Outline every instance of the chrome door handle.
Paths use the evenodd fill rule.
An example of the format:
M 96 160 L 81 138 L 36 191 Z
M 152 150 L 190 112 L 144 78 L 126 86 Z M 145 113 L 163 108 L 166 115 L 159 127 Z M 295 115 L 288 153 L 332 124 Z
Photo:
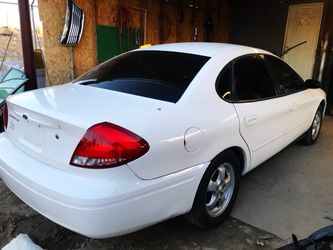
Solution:
M 257 116 L 255 115 L 249 115 L 245 116 L 244 122 L 246 127 L 253 126 L 257 121 Z

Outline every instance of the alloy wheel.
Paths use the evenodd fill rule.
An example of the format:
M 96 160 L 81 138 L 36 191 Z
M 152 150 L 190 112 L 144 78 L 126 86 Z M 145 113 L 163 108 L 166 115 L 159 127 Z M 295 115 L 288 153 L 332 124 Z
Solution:
M 317 111 L 317 112 L 314 119 L 312 126 L 312 130 L 311 135 L 313 140 L 315 140 L 319 133 L 321 125 L 321 115 L 320 111 Z
M 233 166 L 229 163 L 224 163 L 218 167 L 215 171 L 211 177 L 207 188 L 206 195 L 206 209 L 208 213 L 211 217 L 216 217 L 222 214 L 230 202 L 234 191 L 235 185 L 235 172 Z

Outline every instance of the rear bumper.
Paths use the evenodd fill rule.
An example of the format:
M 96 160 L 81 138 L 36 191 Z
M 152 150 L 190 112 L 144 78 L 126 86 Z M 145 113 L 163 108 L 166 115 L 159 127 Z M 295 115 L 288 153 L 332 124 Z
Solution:
M 92 238 L 103 238 L 116 236 L 132 232 L 174 216 L 188 212 L 191 208 L 197 188 L 208 163 L 195 166 L 186 170 L 153 180 L 142 180 L 136 177 L 127 166 L 106 170 L 94 170 L 78 169 L 70 166 L 67 171 L 56 169 L 34 159 L 16 147 L 4 134 L 0 134 L 0 175 L 7 186 L 21 199 L 35 210 L 57 223 L 71 230 Z

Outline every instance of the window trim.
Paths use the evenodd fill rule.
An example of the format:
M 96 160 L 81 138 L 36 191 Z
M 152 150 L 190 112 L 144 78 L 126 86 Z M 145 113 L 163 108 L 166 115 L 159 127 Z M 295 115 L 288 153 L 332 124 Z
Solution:
M 273 73 L 271 66 L 270 65 L 269 66 L 267 61 L 266 56 L 269 56 L 269 54 L 261 53 L 248 53 L 250 54 L 245 54 L 235 58 L 225 65 L 219 74 L 216 80 L 215 85 L 215 90 L 218 96 L 224 101 L 237 104 L 238 103 L 249 103 L 263 101 L 281 97 L 280 93 L 281 94 L 277 79 Z M 238 100 L 237 95 L 237 93 L 235 83 L 235 79 L 234 75 L 235 71 L 234 66 L 235 62 L 241 59 L 246 57 L 253 56 L 253 55 L 258 56 L 262 55 L 264 56 L 263 61 L 273 82 L 275 91 L 276 92 L 276 96 L 269 97 L 251 100 Z M 225 71 L 227 67 L 231 67 L 231 98 L 230 100 L 222 98 L 217 91 L 217 86 L 218 88 L 219 81 L 222 75 Z

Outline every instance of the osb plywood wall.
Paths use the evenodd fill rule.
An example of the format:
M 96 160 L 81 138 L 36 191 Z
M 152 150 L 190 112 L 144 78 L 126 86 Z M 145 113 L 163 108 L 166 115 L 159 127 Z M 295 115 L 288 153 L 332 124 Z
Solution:
M 82 8 L 85 14 L 85 18 L 84 29 L 80 43 L 73 48 L 74 73 L 75 78 L 93 67 L 97 65 L 96 50 L 96 30 L 95 7 L 95 1 L 88 0 L 76 0 L 75 3 Z
M 50 85 L 65 83 L 80 75 L 98 64 L 96 57 L 96 25 L 116 26 L 119 12 L 119 5 L 128 8 L 129 24 L 130 27 L 143 29 L 144 17 L 144 12 L 141 10 L 147 10 L 147 38 L 146 43 L 155 44 L 177 42 L 189 42 L 194 40 L 194 27 L 197 22 L 197 41 L 204 41 L 204 24 L 205 20 L 208 15 L 212 16 L 214 27 L 214 34 L 213 41 L 218 42 L 227 42 L 229 39 L 229 9 L 226 1 L 216 0 L 205 0 L 197 1 L 200 8 L 195 10 L 184 5 L 174 4 L 177 1 L 139 0 L 76 0 L 75 3 L 81 7 L 85 14 L 85 25 L 84 30 L 80 44 L 72 48 L 64 47 L 60 45 L 60 39 L 62 32 L 64 23 L 66 4 L 66 0 L 39 0 L 39 6 L 41 19 L 43 22 L 45 45 L 45 59 L 50 79 Z
M 43 0 L 39 2 L 40 17 L 43 23 L 44 44 L 45 50 L 45 62 L 47 66 L 50 81 L 53 85 L 68 82 L 73 76 L 73 67 L 72 48 L 64 47 L 60 45 L 60 38 L 63 28 L 64 19 L 66 10 L 65 0 Z

